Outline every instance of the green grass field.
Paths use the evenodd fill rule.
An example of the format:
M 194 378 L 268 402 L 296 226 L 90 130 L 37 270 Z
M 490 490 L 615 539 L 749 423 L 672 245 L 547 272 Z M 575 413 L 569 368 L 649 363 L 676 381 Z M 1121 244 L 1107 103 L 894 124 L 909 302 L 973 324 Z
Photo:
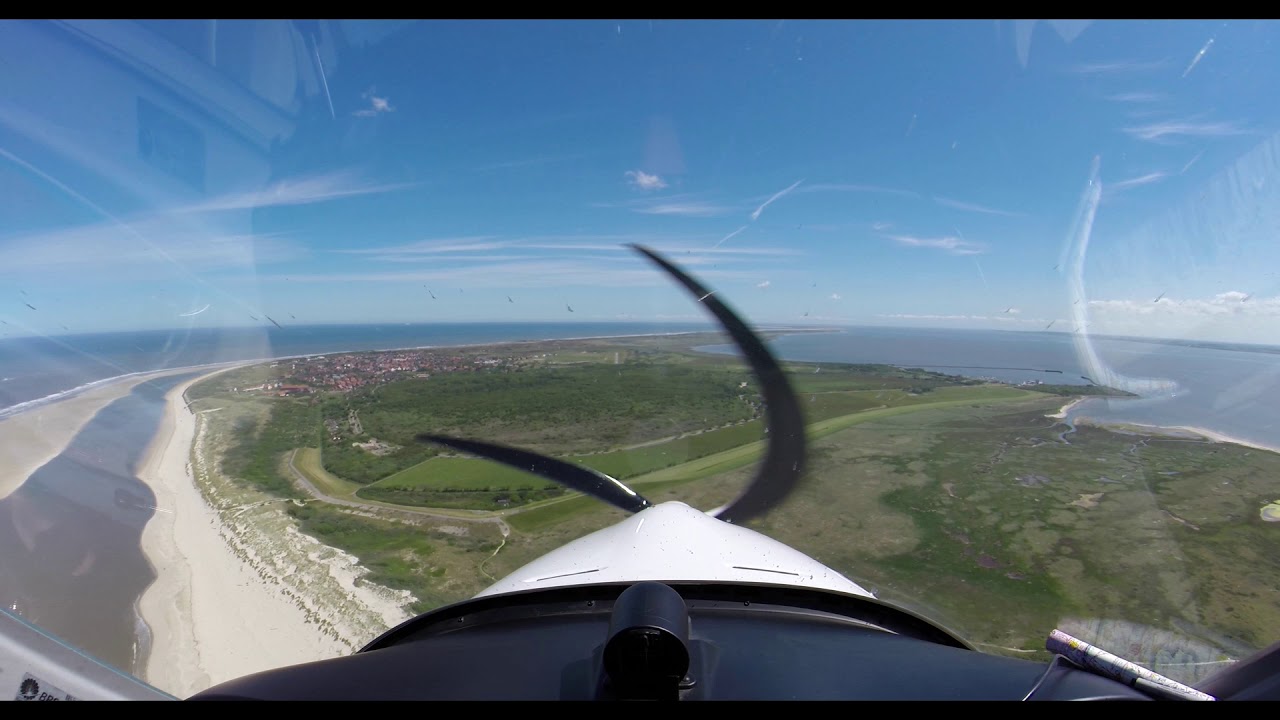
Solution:
M 590 467 L 616 478 L 648 482 L 646 475 L 665 468 L 680 466 L 691 472 L 706 475 L 699 466 L 688 461 L 742 448 L 742 453 L 730 453 L 726 462 L 753 461 L 762 447 L 763 425 L 761 421 L 750 422 L 679 438 L 639 448 L 579 456 L 565 456 L 566 460 Z M 943 388 L 920 395 L 910 395 L 901 391 L 830 392 L 812 396 L 813 400 L 805 405 L 806 418 L 812 423 L 811 434 L 822 434 L 851 424 L 927 406 L 991 402 L 1032 397 L 1034 392 L 995 386 Z M 497 491 L 547 488 L 553 486 L 537 476 L 490 461 L 469 458 L 443 457 L 428 460 L 368 486 L 372 489 L 411 491 L 423 489 L 493 492 Z M 491 507 L 486 498 L 481 507 Z
M 939 619 L 973 641 L 1020 656 L 1044 657 L 1043 640 L 1051 628 L 1093 628 L 1126 656 L 1187 682 L 1224 654 L 1239 655 L 1274 642 L 1280 621 L 1272 579 L 1280 573 L 1280 534 L 1259 518 L 1256 499 L 1276 490 L 1280 455 L 1227 445 L 1127 435 L 1085 426 L 1062 442 L 1056 436 L 1067 428 L 1044 416 L 1062 401 L 1032 398 L 974 411 L 961 405 L 931 406 L 911 415 L 888 415 L 842 429 L 814 443 L 808 482 L 783 505 L 752 526 L 799 549 L 892 600 Z

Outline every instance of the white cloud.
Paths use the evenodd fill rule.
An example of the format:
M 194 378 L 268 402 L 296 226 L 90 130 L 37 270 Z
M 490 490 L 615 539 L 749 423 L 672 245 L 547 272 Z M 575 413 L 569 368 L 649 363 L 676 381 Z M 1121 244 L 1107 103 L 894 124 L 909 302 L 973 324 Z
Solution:
M 552 257 L 570 255 L 577 259 L 589 253 L 607 253 L 595 259 L 610 262 L 632 262 L 636 253 L 628 245 L 635 243 L 646 245 L 684 265 L 709 265 L 802 255 L 801 251 L 791 248 L 761 247 L 737 247 L 709 248 L 695 244 L 701 236 L 677 236 L 668 240 L 640 234 L 633 235 L 560 235 L 512 237 L 506 238 L 490 235 L 446 237 L 385 246 L 341 249 L 331 252 L 366 256 L 369 260 L 394 263 L 455 262 L 467 259 L 485 261 L 527 259 L 545 260 Z M 494 251 L 505 251 L 512 254 L 496 255 Z
M 971 255 L 986 253 L 986 246 L 981 244 L 967 241 L 957 237 L 947 236 L 936 238 L 925 238 L 903 235 L 886 236 L 901 245 L 913 247 L 924 247 L 944 250 L 951 254 L 958 255 Z
M 304 257 L 306 250 L 301 245 L 277 235 L 229 234 L 197 224 L 185 223 L 172 216 L 156 215 L 129 222 L 105 222 L 10 238 L 0 240 L 0 272 L 12 273 L 30 271 L 80 268 L 118 272 L 123 269 L 135 269 L 141 272 L 157 273 L 156 264 L 169 264 L 184 272 L 232 268 L 248 268 Z
M 726 256 L 740 255 L 749 256 L 777 256 L 800 255 L 800 251 L 792 248 L 746 247 L 707 248 L 690 245 L 674 245 L 656 241 L 650 236 L 628 237 L 619 240 L 619 244 L 601 244 L 543 241 L 532 238 L 520 240 L 517 246 L 521 248 L 559 250 L 624 252 L 631 254 L 635 252 L 622 243 L 639 242 L 665 254 L 672 255 L 682 254 L 681 261 L 692 253 Z
M 672 215 L 692 217 L 711 217 L 723 215 L 729 212 L 727 208 L 700 201 L 689 201 L 685 202 L 664 202 L 633 208 L 634 212 L 659 215 Z
M 510 240 L 500 240 L 495 236 L 460 236 L 453 237 L 430 239 L 398 245 L 334 250 L 334 252 L 354 254 L 439 254 L 443 253 L 488 251 L 506 248 L 512 244 Z
M 369 101 L 369 106 L 356 111 L 352 114 L 359 117 L 372 117 L 382 113 L 387 113 L 392 112 L 396 109 L 390 105 L 389 100 L 385 97 L 376 96 L 376 88 L 369 88 L 371 89 L 361 94 L 362 98 Z
M 1114 191 L 1122 190 L 1154 183 L 1162 180 L 1168 177 L 1168 173 L 1162 172 L 1153 172 L 1139 176 L 1123 180 L 1110 184 L 1109 188 Z
M 1156 302 L 1141 300 L 1091 300 L 1088 304 L 1090 309 L 1098 313 L 1121 314 L 1140 316 L 1175 316 L 1184 318 L 1205 319 L 1229 316 L 1272 317 L 1280 315 L 1280 296 L 1268 298 L 1253 298 L 1250 294 L 1238 291 L 1228 291 L 1206 299 L 1177 299 L 1162 297 Z
M 172 209 L 176 213 L 193 213 L 251 209 L 274 206 L 286 206 L 312 204 L 336 199 L 389 192 L 413 186 L 412 183 L 387 184 L 366 182 L 351 170 L 283 180 L 259 189 L 223 194 L 199 203 Z
M 765 208 L 769 205 L 797 188 L 804 179 L 797 181 L 786 188 L 776 193 L 765 201 L 751 213 L 750 218 L 753 222 L 757 220 Z
M 658 190 L 667 187 L 667 183 L 662 180 L 657 174 L 648 174 L 641 170 L 628 170 L 624 174 L 633 186 L 646 191 Z
M 1217 137 L 1241 135 L 1251 132 L 1238 123 L 1229 121 L 1201 122 L 1189 120 L 1169 120 L 1133 127 L 1123 128 L 1123 132 L 1142 140 L 1157 142 L 1167 142 L 1167 138 L 1190 137 Z
M 818 183 L 805 186 L 794 191 L 799 193 L 832 191 L 843 192 L 875 193 L 892 194 L 910 197 L 919 197 L 919 193 L 912 191 L 889 187 L 865 184 L 848 184 Z
M 419 282 L 446 282 L 473 287 L 513 288 L 518 287 L 597 287 L 602 288 L 663 286 L 670 280 L 660 269 L 637 262 L 622 268 L 612 261 L 595 259 L 547 259 L 542 261 L 506 263 L 484 263 L 409 271 L 332 273 L 328 274 L 292 274 L 288 277 L 294 282 L 329 283 L 368 282 L 372 283 Z M 699 272 L 699 278 L 706 279 L 749 280 L 758 276 L 758 271 L 710 269 Z
M 1087 303 L 1091 321 L 1090 330 L 1098 333 L 1170 338 L 1183 338 L 1269 344 L 1280 344 L 1280 323 L 1280 296 L 1258 297 L 1239 291 L 1229 291 L 1206 298 L 1179 299 L 1162 296 L 1157 303 L 1150 300 L 1093 300 Z
M 834 301 L 838 301 L 842 299 L 842 296 L 836 293 L 832 293 L 832 294 L 829 298 L 829 299 Z
M 757 284 L 756 287 L 760 289 L 767 289 L 772 284 L 768 279 Z
M 381 262 L 398 263 L 438 263 L 511 261 L 520 260 L 535 260 L 541 257 L 533 255 L 521 255 L 488 253 L 475 255 L 439 254 L 386 253 L 388 254 L 372 255 L 368 259 Z
M 1129 103 L 1147 103 L 1158 102 L 1166 98 L 1162 93 L 1148 92 L 1127 92 L 1125 93 L 1120 93 L 1109 96 L 1107 99 L 1118 102 Z
M 734 211 L 734 208 L 711 202 L 692 194 L 684 194 L 650 198 L 641 198 L 620 202 L 602 202 L 592 203 L 593 207 L 616 208 L 624 208 L 643 214 L 684 216 L 691 217 L 712 217 L 727 214 Z
M 934 196 L 934 200 L 939 204 L 956 209 L 973 212 L 1010 217 L 1021 217 L 1025 215 L 1024 213 L 1003 210 L 938 196 Z
M 1126 73 L 1149 72 L 1169 67 L 1169 60 L 1148 61 L 1120 60 L 1118 61 L 1078 64 L 1068 69 L 1072 72 L 1079 74 L 1115 74 Z

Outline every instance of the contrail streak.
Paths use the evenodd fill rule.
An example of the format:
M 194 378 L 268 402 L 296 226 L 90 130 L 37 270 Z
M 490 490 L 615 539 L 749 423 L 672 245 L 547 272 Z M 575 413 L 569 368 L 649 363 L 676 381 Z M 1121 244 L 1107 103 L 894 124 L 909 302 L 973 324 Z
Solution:
M 747 228 L 747 226 L 742 226 L 733 232 L 723 238 L 714 245 L 712 249 L 718 248 L 721 244 L 737 235 Z
M 1184 79 L 1189 74 L 1205 55 L 1214 42 L 1214 38 L 1211 37 L 1195 56 L 1182 75 Z
M 785 189 L 773 195 L 755 210 L 750 217 L 752 221 L 757 220 L 761 213 L 767 206 L 796 188 L 804 179 L 797 181 Z

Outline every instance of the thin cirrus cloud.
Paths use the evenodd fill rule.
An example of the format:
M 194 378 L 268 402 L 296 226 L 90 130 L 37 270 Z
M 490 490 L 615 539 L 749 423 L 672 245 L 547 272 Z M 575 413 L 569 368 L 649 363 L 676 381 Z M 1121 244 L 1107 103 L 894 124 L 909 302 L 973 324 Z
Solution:
M 890 187 L 867 184 L 829 183 L 815 183 L 799 188 L 795 191 L 799 193 L 816 192 L 842 192 L 891 194 L 916 198 L 920 197 L 919 193 L 913 191 Z
M 1070 67 L 1068 71 L 1076 74 L 1091 75 L 1100 75 L 1151 72 L 1170 67 L 1170 61 L 1165 59 L 1152 61 L 1120 60 L 1116 61 L 1078 64 Z
M 616 263 L 597 259 L 548 259 L 534 262 L 493 263 L 487 262 L 472 265 L 415 271 L 369 272 L 319 274 L 293 274 L 288 277 L 292 282 L 322 283 L 357 282 L 433 282 L 446 281 L 471 287 L 599 287 L 603 288 L 664 286 L 670 281 L 660 270 L 636 263 L 633 267 L 618 267 Z M 709 278 L 746 280 L 758 276 L 758 271 L 711 269 L 699 273 L 700 277 Z
M 282 180 L 260 189 L 228 193 L 210 198 L 205 201 L 173 209 L 177 213 L 195 213 L 239 210 L 278 206 L 305 205 L 352 197 L 390 192 L 412 187 L 414 183 L 372 183 L 365 181 L 352 171 L 341 171 L 325 174 Z
M 627 246 L 632 243 L 642 243 L 666 254 L 681 254 L 683 263 L 693 253 L 719 258 L 723 261 L 730 261 L 735 257 L 767 257 L 792 256 L 802 254 L 793 248 L 751 247 L 708 248 L 697 244 L 706 239 L 706 235 L 681 235 L 660 239 L 644 234 L 625 234 L 621 235 L 560 235 L 504 237 L 488 235 L 436 238 L 388 246 L 336 249 L 336 253 L 366 255 L 375 260 L 396 260 L 409 257 L 444 257 L 456 253 L 486 253 L 499 250 L 516 252 L 539 251 L 599 252 L 632 255 L 635 251 Z
M 1161 102 L 1166 96 L 1160 93 L 1150 92 L 1134 91 L 1114 94 L 1107 97 L 1108 100 L 1124 103 L 1136 103 L 1134 104 Z
M 1152 172 L 1143 175 L 1123 180 L 1110 184 L 1109 189 L 1113 191 L 1122 190 L 1152 184 L 1160 181 L 1168 177 L 1168 173 L 1162 172 Z
M 368 259 L 380 262 L 403 263 L 442 263 L 510 261 L 539 259 L 539 256 L 529 255 L 507 254 L 478 254 L 474 255 L 444 254 L 412 254 L 386 253 L 388 254 L 371 255 Z
M 958 237 L 946 236 L 934 238 L 924 238 L 906 235 L 890 235 L 889 238 L 900 245 L 911 247 L 921 247 L 942 250 L 954 255 L 973 255 L 986 253 L 987 249 L 985 245 L 964 240 Z
M 933 196 L 934 201 L 940 205 L 963 211 L 1008 217 L 1025 217 L 1024 213 L 1017 212 L 994 208 L 987 206 L 976 204 L 939 196 Z
M 1184 137 L 1220 137 L 1246 134 L 1250 131 L 1238 123 L 1229 121 L 1199 122 L 1192 120 L 1167 120 L 1133 127 L 1128 127 L 1121 129 L 1127 134 L 1141 140 L 1153 142 L 1167 142 L 1172 139 Z
M 627 170 L 624 175 L 632 186 L 642 190 L 649 191 L 662 189 L 667 187 L 667 183 L 659 176 L 655 174 L 650 174 L 640 170 Z
M 386 255 L 423 255 L 462 252 L 475 252 L 496 250 L 507 248 L 512 243 L 508 240 L 500 240 L 495 236 L 465 236 L 431 239 L 389 246 L 337 249 L 332 252 L 351 254 Z
M 645 214 L 693 217 L 712 217 L 724 215 L 730 212 L 730 208 L 701 201 L 685 201 L 683 202 L 662 202 L 631 208 L 636 212 Z
M 173 216 L 157 215 L 126 223 L 106 222 L 29 235 L 0 241 L 0 267 L 5 272 L 14 273 L 40 269 L 90 268 L 94 270 L 125 268 L 153 274 L 158 273 L 157 264 L 172 264 L 184 271 L 232 268 L 254 268 L 260 265 L 299 259 L 307 254 L 305 247 L 278 235 L 223 234 L 205 227 L 176 222 Z
M 705 200 L 693 195 L 684 194 L 654 198 L 646 198 L 617 202 L 595 202 L 591 206 L 605 208 L 625 208 L 637 213 L 655 215 L 694 217 L 714 217 L 732 213 L 733 208 Z

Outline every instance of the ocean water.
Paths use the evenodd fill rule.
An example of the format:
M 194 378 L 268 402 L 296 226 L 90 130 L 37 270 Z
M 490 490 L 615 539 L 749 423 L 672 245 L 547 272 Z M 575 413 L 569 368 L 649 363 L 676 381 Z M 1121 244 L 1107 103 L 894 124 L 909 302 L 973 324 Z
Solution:
M 131 393 L 108 404 L 87 424 L 62 453 L 35 471 L 16 491 L 0 500 L 0 605 L 123 671 L 134 672 L 147 653 L 146 634 L 134 608 L 137 600 L 155 576 L 140 547 L 141 532 L 154 513 L 156 499 L 151 490 L 136 477 L 137 468 L 160 423 L 165 392 L 192 375 L 182 374 L 139 384 Z

